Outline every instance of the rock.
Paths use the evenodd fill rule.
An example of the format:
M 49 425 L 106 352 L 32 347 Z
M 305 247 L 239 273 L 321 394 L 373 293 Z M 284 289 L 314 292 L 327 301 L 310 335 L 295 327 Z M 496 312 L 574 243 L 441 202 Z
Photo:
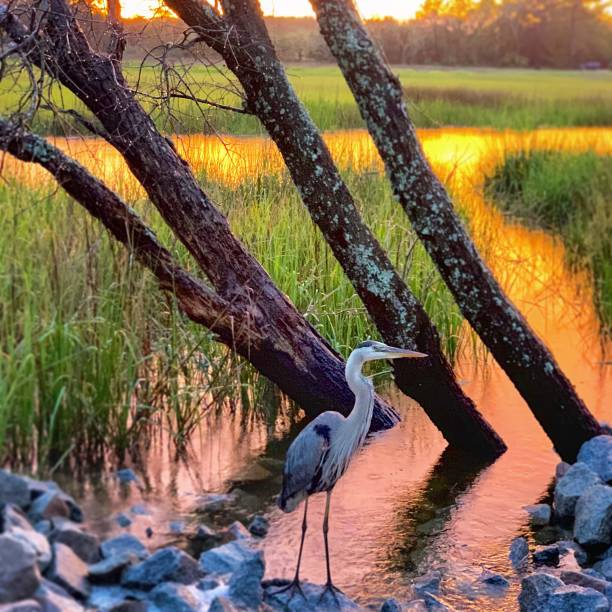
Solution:
M 13 504 L 22 508 L 26 508 L 30 503 L 30 494 L 27 482 L 26 480 L 5 470 L 0 469 L 0 503 Z
M 440 588 L 441 578 L 441 573 L 438 571 L 432 571 L 425 575 L 415 579 L 413 583 L 413 589 L 416 594 L 421 597 L 426 593 L 438 593 Z
M 599 548 L 610 545 L 612 533 L 612 488 L 606 485 L 595 485 L 586 490 L 576 505 L 576 514 L 574 526 L 574 539 L 584 547 Z
M 42 584 L 36 592 L 35 597 L 42 607 L 44 612 L 81 612 L 85 609 L 63 589 L 59 585 L 47 580 L 43 580 Z
M 69 508 L 69 514 L 68 518 L 73 521 L 79 523 L 83 522 L 84 518 L 82 510 L 71 496 L 62 491 L 58 485 L 52 481 L 40 481 L 24 477 L 28 484 L 31 499 L 35 501 L 46 494 L 50 498 L 56 496 Z
M 151 515 L 151 512 L 149 508 L 143 504 L 136 504 L 130 508 L 130 512 L 135 515 L 143 516 L 147 516 Z
M 546 611 L 555 612 L 607 612 L 609 609 L 609 603 L 606 597 L 601 593 L 591 588 L 586 588 L 574 585 L 570 585 L 557 588 L 546 596 Z
M 110 608 L 109 612 L 147 612 L 148 608 L 147 604 L 143 601 L 131 600 L 125 600 Z
M 54 543 L 53 547 L 54 559 L 48 574 L 49 579 L 62 587 L 71 595 L 79 599 L 86 599 L 90 591 L 90 586 L 87 579 L 88 571 L 87 565 L 66 545 L 59 543 Z
M 379 612 L 402 612 L 403 609 L 400 603 L 395 599 L 391 598 L 386 600 L 382 605 Z
M 588 560 L 588 555 L 584 549 L 576 542 L 572 540 L 564 540 L 557 542 L 561 556 L 568 553 L 573 552 L 575 560 L 580 566 L 584 566 Z
M 557 566 L 559 562 L 560 554 L 559 548 L 557 544 L 544 547 L 540 548 L 535 551 L 532 556 L 533 560 L 536 565 L 540 565 Z
M 198 511 L 212 513 L 219 512 L 225 509 L 227 505 L 231 504 L 234 500 L 233 496 L 229 494 L 205 494 L 198 497 L 196 501 Z
M 537 504 L 526 506 L 525 509 L 529 515 L 530 523 L 535 526 L 544 526 L 549 524 L 551 517 L 551 507 L 547 504 L 541 503 L 543 504 Z
M 507 588 L 510 584 L 508 580 L 502 575 L 498 573 L 493 572 L 489 570 L 484 570 L 477 580 L 478 582 L 487 586 L 499 588 Z
M 200 557 L 199 562 L 202 569 L 208 574 L 222 575 L 236 572 L 244 565 L 248 565 L 255 559 L 260 559 L 263 564 L 262 552 L 251 547 L 250 542 L 243 539 L 244 540 L 235 540 L 219 547 L 205 551 Z
M 248 527 L 248 531 L 253 535 L 259 537 L 264 537 L 267 535 L 269 528 L 269 522 L 263 515 L 259 514 L 253 518 Z
M 153 534 L 154 534 L 153 530 L 149 525 L 145 530 L 145 534 L 149 539 L 152 538 Z
M 106 612 L 114 609 L 118 606 L 125 605 L 129 600 L 146 601 L 146 594 L 140 591 L 127 589 L 117 585 L 101 586 L 97 585 L 92 587 L 91 594 L 88 600 L 88 609 L 98 610 L 101 612 Z
M 572 571 L 562 571 L 560 575 L 561 580 L 567 585 L 575 585 L 594 589 L 604 594 L 610 586 L 607 581 L 599 578 L 597 578 L 582 572 Z
M 608 581 L 612 581 L 612 558 L 605 558 L 601 562 L 597 564 L 597 571 Z
M 117 470 L 116 475 L 118 481 L 123 484 L 128 484 L 132 482 L 139 482 L 139 479 L 135 473 L 131 468 L 125 468 Z
M 515 569 L 526 562 L 529 551 L 529 547 L 526 538 L 522 537 L 518 537 L 513 539 L 511 543 L 508 557 Z
M 119 526 L 123 527 L 127 527 L 131 525 L 133 521 L 132 520 L 127 514 L 123 513 L 119 513 L 115 518 L 115 520 Z
M 585 464 L 580 462 L 572 465 L 565 475 L 558 481 L 555 487 L 554 498 L 555 509 L 559 517 L 566 520 L 571 518 L 574 514 L 577 501 L 584 492 L 593 485 L 600 484 L 601 480 L 598 475 L 594 472 Z
M 69 521 L 54 522 L 55 528 L 50 534 L 49 539 L 52 542 L 57 542 L 68 546 L 80 559 L 89 564 L 98 562 L 101 558 L 100 554 L 98 538 L 91 534 L 84 532 L 77 524 Z
M 42 608 L 36 600 L 32 599 L 27 599 L 29 600 L 24 600 L 7 604 L 0 605 L 0 612 L 42 612 Z
M 35 549 L 22 539 L 10 533 L 5 533 L 0 536 L 0 603 L 7 603 L 23 599 L 29 599 L 37 589 L 41 580 Z
M 205 524 L 198 525 L 194 538 L 203 542 L 208 543 L 212 543 L 221 541 L 221 536 Z
M 138 538 L 130 534 L 123 534 L 105 541 L 100 546 L 101 553 L 104 558 L 108 558 L 124 554 L 132 554 L 141 560 L 146 559 L 149 555 L 148 551 Z
M 209 612 L 238 612 L 237 608 L 233 604 L 229 598 L 225 596 L 217 596 L 212 602 L 209 609 Z
M 549 594 L 559 587 L 563 587 L 564 583 L 560 579 L 553 575 L 541 572 L 537 572 L 526 577 L 521 581 L 521 590 L 518 599 L 521 612 L 536 612 L 542 610 Z
M 33 501 L 29 512 L 29 516 L 33 523 L 46 519 L 51 519 L 57 517 L 70 518 L 70 509 L 65 501 L 59 493 L 51 491 L 38 497 Z
M 250 533 L 242 523 L 238 521 L 234 521 L 224 532 L 224 539 L 227 541 L 242 539 L 250 539 Z
M 562 478 L 567 472 L 571 466 L 572 465 L 566 462 L 562 461 L 557 464 L 555 471 L 555 479 L 558 480 Z
M 275 594 L 278 589 L 286 585 L 287 581 L 274 580 L 268 582 L 265 591 L 265 602 L 273 611 L 292 612 L 334 610 L 335 612 L 349 610 L 358 610 L 362 608 L 343 594 L 338 592 L 336 602 L 329 591 L 325 592 L 325 587 L 306 582 L 300 583 L 306 599 L 287 590 L 281 593 Z
M 265 566 L 263 552 L 259 549 L 255 554 L 248 557 L 233 573 L 229 581 L 229 598 L 236 604 L 250 610 L 257 610 L 263 601 L 263 591 L 261 583 L 264 574 Z
M 184 521 L 172 521 L 169 525 L 169 532 L 175 535 L 181 535 L 185 534 L 186 526 Z
M 612 480 L 612 436 L 608 435 L 600 435 L 589 440 L 583 444 L 578 454 L 577 461 L 584 463 L 600 477 L 604 482 L 608 482 Z
M 418 600 L 413 600 L 405 604 L 402 609 L 402 612 L 427 612 L 428 610 L 427 605 L 423 599 L 416 599 Z
M 155 587 L 151 592 L 148 599 L 160 610 L 166 610 L 174 612 L 192 612 L 196 610 L 204 609 L 204 603 L 201 591 L 193 586 L 172 582 L 166 582 Z
M 216 588 L 221 584 L 218 580 L 210 578 L 204 578 L 197 583 L 197 588 L 203 591 L 211 590 Z
M 184 552 L 175 547 L 166 547 L 159 550 L 142 562 L 126 569 L 122 576 L 122 583 L 124 587 L 148 590 L 151 589 L 163 581 L 185 584 L 191 584 L 203 577 L 204 573 L 198 563 L 191 557 Z
M 33 529 L 27 518 L 23 512 L 17 505 L 6 504 L 0 513 L 0 522 L 3 526 L 4 532 L 12 535 L 32 548 L 36 556 L 37 562 L 41 571 L 45 571 L 51 562 L 52 556 L 50 544 L 45 536 Z
M 94 564 L 91 564 L 88 569 L 88 577 L 91 582 L 96 584 L 118 582 L 124 569 L 129 565 L 137 561 L 137 557 L 132 553 L 119 553 L 111 557 L 103 559 Z
M 438 599 L 437 597 L 430 593 L 424 593 L 424 600 L 428 610 L 436 612 L 442 612 L 451 611 L 451 608 Z

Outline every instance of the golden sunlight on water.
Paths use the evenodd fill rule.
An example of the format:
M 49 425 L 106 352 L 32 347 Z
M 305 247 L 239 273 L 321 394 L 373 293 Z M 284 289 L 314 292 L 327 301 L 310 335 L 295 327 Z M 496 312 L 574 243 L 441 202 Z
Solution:
M 462 610 L 515 610 L 519 581 L 506 559 L 510 540 L 520 534 L 532 538 L 523 507 L 545 498 L 558 458 L 516 390 L 491 359 L 486 367 L 464 358 L 457 367 L 463 387 L 510 446 L 508 452 L 487 469 L 476 469 L 446 450 L 444 441 L 418 406 L 390 390 L 390 399 L 404 417 L 400 425 L 376 438 L 356 460 L 333 494 L 330 538 L 335 582 L 362 604 L 374 604 L 389 596 L 408 597 L 411 577 L 436 568 L 442 571 L 446 602 Z M 419 132 L 427 156 L 465 208 L 477 245 L 513 300 L 544 339 L 586 403 L 600 419 L 611 419 L 612 375 L 604 363 L 607 352 L 599 337 L 588 275 L 568 270 L 562 245 L 547 234 L 510 222 L 482 198 L 482 174 L 507 149 L 530 147 L 612 153 L 612 128 L 600 129 L 553 129 L 526 133 L 462 129 L 424 130 Z M 223 492 L 236 485 L 242 491 L 231 516 L 244 519 L 255 511 L 264 512 L 271 521 L 270 533 L 261 543 L 266 555 L 268 577 L 292 576 L 299 541 L 301 512 L 285 515 L 274 507 L 283 455 L 296 429 L 286 407 L 272 426 L 226 414 L 206 420 L 187 460 L 177 462 L 163 445 L 151 451 L 139 469 L 150 492 L 142 497 L 153 509 L 156 525 L 180 515 L 191 522 L 202 520 L 228 524 L 229 515 L 195 514 L 201 492 Z M 212 179 L 233 184 L 254 173 L 279 171 L 283 165 L 270 142 L 257 138 L 227 138 L 224 143 L 213 137 L 182 137 L 177 145 L 197 170 Z M 57 143 L 131 200 L 142 196 L 118 155 L 103 142 L 63 140 Z M 87 512 L 100 534 L 119 529 L 109 516 L 140 501 L 140 494 L 107 487 L 79 491 Z M 325 136 L 339 165 L 365 169 L 381 167 L 367 133 L 355 131 Z M 312 499 L 302 577 L 319 582 L 324 580 L 323 543 L 320 529 L 324 499 Z M 484 568 L 502 572 L 512 583 L 502 594 L 480 593 L 475 580 Z M 41 185 L 44 180 L 40 171 L 6 158 L 3 173 L 29 185 Z M 142 535 L 148 517 L 137 519 L 131 529 Z M 155 543 L 169 540 L 163 526 L 155 535 Z

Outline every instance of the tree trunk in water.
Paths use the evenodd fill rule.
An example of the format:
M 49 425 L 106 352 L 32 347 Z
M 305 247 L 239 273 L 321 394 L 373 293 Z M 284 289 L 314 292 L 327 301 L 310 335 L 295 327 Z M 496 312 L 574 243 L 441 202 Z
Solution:
M 385 341 L 393 345 L 415 348 L 430 355 L 429 360 L 401 360 L 395 363 L 396 381 L 401 390 L 417 400 L 450 444 L 486 457 L 497 457 L 507 447 L 461 390 L 441 349 L 438 333 L 421 305 L 396 271 L 375 237 L 362 220 L 351 194 L 336 167 L 328 149 L 312 120 L 296 95 L 276 54 L 265 25 L 259 6 L 255 0 L 223 0 L 223 17 L 212 15 L 209 5 L 201 0 L 166 0 L 167 4 L 190 26 L 200 32 L 210 46 L 221 55 L 242 84 L 247 100 L 247 107 L 259 118 L 278 147 L 304 203 L 364 304 Z
M 228 344 L 302 406 L 311 417 L 323 411 L 333 409 L 348 415 L 354 403 L 354 396 L 344 379 L 344 363 L 338 355 L 295 309 L 261 266 L 232 234 L 226 219 L 199 186 L 188 165 L 178 154 L 172 143 L 158 132 L 149 117 L 135 100 L 116 62 L 110 58 L 93 52 L 64 0 L 49 0 L 49 10 L 42 16 L 41 35 L 29 32 L 6 7 L 0 7 L 0 24 L 32 62 L 49 71 L 86 104 L 104 128 L 106 138 L 123 156 L 132 172 L 143 186 L 166 222 L 189 251 L 213 284 L 219 296 L 241 315 L 235 322 L 235 329 Z M 397 422 L 397 414 L 378 396 L 371 429 L 387 428 Z
M 573 461 L 582 443 L 600 431 L 600 426 L 588 410 L 550 353 L 507 297 L 479 255 L 471 239 L 456 213 L 447 192 L 426 161 L 402 97 L 401 85 L 386 65 L 363 25 L 351 0 L 311 0 L 323 36 L 336 59 L 351 90 L 383 160 L 397 197 L 465 316 L 520 392 L 562 458 Z

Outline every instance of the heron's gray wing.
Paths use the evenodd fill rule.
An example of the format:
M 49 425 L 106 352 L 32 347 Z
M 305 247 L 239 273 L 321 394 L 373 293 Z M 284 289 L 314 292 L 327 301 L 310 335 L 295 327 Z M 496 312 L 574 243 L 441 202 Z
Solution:
M 321 414 L 308 425 L 296 438 L 289 447 L 286 457 L 283 473 L 283 488 L 281 497 L 286 500 L 301 492 L 308 493 L 335 432 L 345 418 L 337 412 L 330 411 Z

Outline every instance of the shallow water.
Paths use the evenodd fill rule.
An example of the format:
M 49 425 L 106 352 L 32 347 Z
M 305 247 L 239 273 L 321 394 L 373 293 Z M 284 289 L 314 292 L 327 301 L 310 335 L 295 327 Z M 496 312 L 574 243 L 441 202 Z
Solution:
M 509 451 L 491 466 L 480 470 L 445 449 L 445 442 L 418 406 L 388 388 L 387 394 L 402 416 L 402 424 L 376 438 L 356 459 L 333 493 L 330 540 L 334 579 L 346 593 L 364 605 L 379 603 L 386 596 L 407 597 L 411 578 L 435 568 L 443 571 L 447 602 L 462 610 L 515 610 L 518 581 L 506 558 L 510 541 L 519 534 L 530 535 L 523 506 L 545 498 L 558 457 L 513 386 L 491 359 L 478 366 L 465 356 L 457 367 L 464 388 L 509 446 Z M 608 357 L 611 346 L 601 340 L 588 275 L 567 270 L 562 245 L 547 234 L 510 222 L 481 198 L 482 169 L 497 160 L 503 148 L 527 146 L 612 153 L 612 129 L 559 129 L 522 133 L 467 129 L 421 130 L 424 149 L 439 175 L 446 178 L 465 207 L 477 244 L 511 297 L 545 341 L 590 408 L 601 419 L 612 420 L 612 365 Z M 285 403 L 273 425 L 227 413 L 208 416 L 191 445 L 189 456 L 178 461 L 164 442 L 150 448 L 135 467 L 143 480 L 143 489 L 118 487 L 108 475 L 95 483 L 68 484 L 82 500 L 93 527 L 103 535 L 119 530 L 112 517 L 144 500 L 152 515 L 136 516 L 132 530 L 141 536 L 148 525 L 154 526 L 152 546 L 174 540 L 168 522 L 180 518 L 194 524 L 201 520 L 220 526 L 258 511 L 266 514 L 272 523 L 269 534 L 263 541 L 269 577 L 289 577 L 293 573 L 300 533 L 301 509 L 287 516 L 274 507 L 284 452 L 302 424 Z M 188 137 L 177 144 L 197 169 L 213 179 L 233 183 L 249 172 L 279 172 L 281 163 L 269 141 L 255 138 L 229 138 L 224 145 L 213 137 Z M 116 153 L 98 141 L 64 141 L 57 143 L 132 198 L 139 192 Z M 329 134 L 327 140 L 340 165 L 366 169 L 380 167 L 367 133 L 361 132 Z M 310 503 L 310 528 L 305 547 L 302 576 L 318 583 L 325 579 L 321 526 L 324 497 L 318 496 Z M 501 572 L 512 581 L 505 595 L 477 594 L 473 582 L 484 568 Z M 237 491 L 236 500 L 225 513 L 197 513 L 201 494 Z M 20 180 L 42 182 L 40 171 L 17 165 L 7 158 L 4 166 Z

